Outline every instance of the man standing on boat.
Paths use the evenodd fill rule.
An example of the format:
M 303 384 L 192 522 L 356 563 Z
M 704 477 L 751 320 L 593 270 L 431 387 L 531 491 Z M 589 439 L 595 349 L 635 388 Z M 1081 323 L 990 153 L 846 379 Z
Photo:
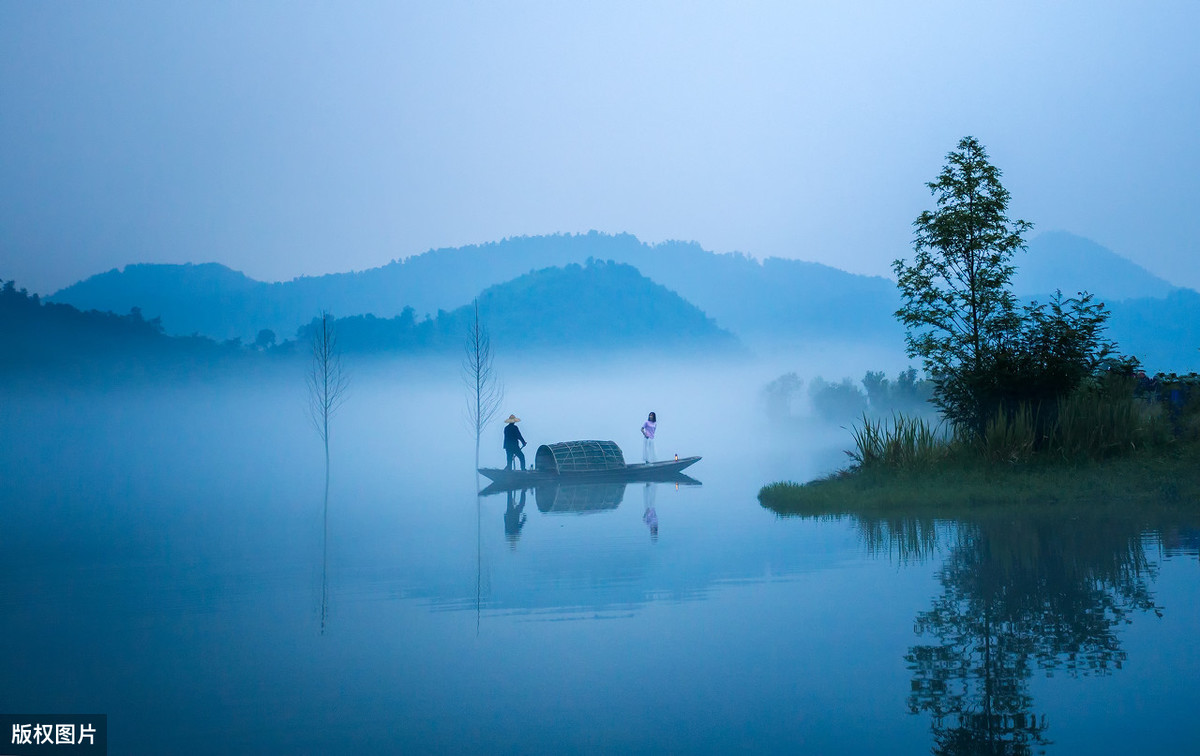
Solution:
M 526 469 L 525 457 L 521 449 L 525 446 L 526 442 L 517 426 L 520 419 L 511 414 L 505 421 L 504 436 L 504 448 L 507 457 L 506 470 L 512 470 L 514 456 L 519 458 L 522 472 Z

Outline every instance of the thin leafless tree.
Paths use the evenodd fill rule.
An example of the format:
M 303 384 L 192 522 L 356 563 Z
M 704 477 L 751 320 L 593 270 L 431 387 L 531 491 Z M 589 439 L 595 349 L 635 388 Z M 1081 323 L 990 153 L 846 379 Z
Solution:
M 327 613 L 327 575 L 328 511 L 330 474 L 329 431 L 330 418 L 344 402 L 349 385 L 349 377 L 342 364 L 332 316 L 324 310 L 314 326 L 311 342 L 311 365 L 306 377 L 308 392 L 310 417 L 323 443 L 325 452 L 325 491 L 323 521 L 323 553 L 321 626 L 323 634 Z
M 467 388 L 467 418 L 469 426 L 474 432 L 476 441 L 475 462 L 478 469 L 482 433 L 498 413 L 503 399 L 503 389 L 495 373 L 493 354 L 487 329 L 480 320 L 477 298 L 474 302 L 474 319 L 468 326 L 465 347 L 466 354 L 462 364 L 462 376 Z
M 323 312 L 314 325 L 311 343 L 311 367 L 306 377 L 309 391 L 309 405 L 310 417 L 324 445 L 327 477 L 329 465 L 329 430 L 330 418 L 344 402 L 349 385 L 349 377 L 342 364 L 332 317 L 328 312 Z

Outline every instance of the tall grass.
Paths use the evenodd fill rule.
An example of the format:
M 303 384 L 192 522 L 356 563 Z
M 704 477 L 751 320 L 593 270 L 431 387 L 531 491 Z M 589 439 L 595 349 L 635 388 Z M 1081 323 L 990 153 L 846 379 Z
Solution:
M 942 423 L 934 427 L 927 419 L 897 414 L 888 419 L 874 419 L 864 414 L 861 422 L 851 429 L 855 447 L 847 452 L 857 468 L 903 470 L 930 468 L 953 459 L 964 462 L 980 459 L 989 463 L 1019 464 L 1042 458 L 1076 461 L 1101 459 L 1127 451 L 1167 443 L 1173 438 L 1171 426 L 1159 403 L 1133 396 L 1132 392 L 1113 392 L 1087 388 L 1058 399 L 1048 410 L 1023 404 L 1012 410 L 999 409 L 987 422 L 981 435 L 962 428 L 947 429 Z
M 846 452 L 859 468 L 917 469 L 930 467 L 944 460 L 951 452 L 951 440 L 943 430 L 942 424 L 934 427 L 925 418 L 908 416 L 898 412 L 889 419 L 872 419 L 864 413 L 861 425 L 855 425 L 851 430 L 856 449 Z
M 1038 445 L 1038 414 L 1027 404 L 1021 404 L 1015 411 L 1005 412 L 1002 407 L 986 424 L 982 436 L 974 440 L 973 445 L 984 459 L 990 462 L 1000 462 L 1017 463 L 1029 461 Z
M 1055 423 L 1048 429 L 1046 445 L 1048 451 L 1066 459 L 1101 458 L 1125 451 L 1164 443 L 1171 438 L 1171 430 L 1160 405 L 1123 394 L 1113 395 L 1096 391 L 1080 390 L 1057 400 Z

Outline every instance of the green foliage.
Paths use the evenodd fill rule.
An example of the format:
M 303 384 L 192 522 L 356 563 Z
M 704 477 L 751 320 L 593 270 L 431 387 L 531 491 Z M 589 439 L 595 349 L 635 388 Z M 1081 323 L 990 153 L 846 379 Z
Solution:
M 1070 505 L 1093 511 L 1109 507 L 1114 511 L 1128 511 L 1132 508 L 1172 506 L 1195 508 L 1200 499 L 1200 443 L 1192 442 L 1138 450 L 1102 461 L 1080 460 L 1069 463 L 1036 455 L 1026 464 L 988 464 L 976 455 L 956 454 L 930 469 L 861 468 L 807 483 L 781 482 L 764 486 L 758 495 L 761 505 L 779 514 L 830 517 L 849 511 L 870 511 L 883 515 L 903 511 L 921 516 L 946 517 L 969 515 L 988 509 L 1010 513 L 1014 507 L 1038 509 Z
M 1058 291 L 1048 304 L 1040 305 L 1036 302 L 1027 306 L 1011 340 L 1000 349 L 990 370 L 982 376 L 982 383 L 976 387 L 976 395 L 989 412 L 1015 412 L 1019 406 L 1031 406 L 1039 410 L 1035 419 L 1042 431 L 1055 420 L 1056 401 L 1099 379 L 1102 368 L 1109 366 L 1113 345 L 1101 338 L 1108 312 L 1087 293 L 1064 300 Z
M 1192 440 L 1200 440 L 1200 374 L 1194 373 L 1183 375 L 1172 373 L 1159 373 L 1152 379 L 1141 378 L 1137 387 L 1140 393 L 1161 403 L 1173 432 L 1180 437 Z
M 1059 399 L 1056 404 L 1056 418 L 1045 444 L 1049 451 L 1066 459 L 1092 458 L 1099 459 L 1137 448 L 1164 444 L 1171 439 L 1171 433 L 1159 403 L 1140 400 L 1133 395 L 1132 382 L 1127 382 L 1125 387 L 1118 386 L 1116 390 L 1081 389 Z
M 944 462 L 1021 465 L 1039 458 L 1074 461 L 1104 459 L 1116 454 L 1192 440 L 1190 424 L 1171 426 L 1162 401 L 1137 395 L 1134 379 L 1112 376 L 1101 384 L 1084 386 L 1054 401 L 1049 407 L 1021 403 L 1010 408 L 998 407 L 978 434 L 957 425 L 952 434 L 931 426 L 928 420 L 898 414 L 889 420 L 873 419 L 866 414 L 851 430 L 855 448 L 847 452 L 859 471 L 875 469 L 900 470 L 931 467 Z
M 986 387 L 986 377 L 1005 343 L 1009 341 L 1019 321 L 1009 283 L 1014 270 L 1011 260 L 1016 251 L 1025 247 L 1022 235 L 1033 226 L 1025 221 L 1010 221 L 1006 215 L 1010 194 L 999 181 L 1001 172 L 989 162 L 986 151 L 974 137 L 964 137 L 947 157 L 947 163 L 937 180 L 927 184 L 937 201 L 937 210 L 922 212 L 915 222 L 914 259 L 912 266 L 899 259 L 893 263 L 903 304 L 895 315 L 907 326 L 906 343 L 909 356 L 921 357 L 935 384 L 934 400 L 952 421 L 982 429 L 985 403 L 979 392 Z
M 927 419 L 898 414 L 889 419 L 873 420 L 864 413 L 861 425 L 856 425 L 852 430 L 856 449 L 846 452 L 859 468 L 885 467 L 891 469 L 917 469 L 928 468 L 944 460 L 951 455 L 953 447 L 950 441 L 941 433 L 941 427 L 932 427 Z
M 983 458 L 992 463 L 1000 462 L 1017 463 L 1029 461 L 1037 444 L 1037 424 L 1034 413 L 1028 404 L 1023 404 L 1011 410 L 999 408 L 987 422 L 981 435 L 970 438 Z
M 895 313 L 908 328 L 906 339 L 909 355 L 921 357 L 934 382 L 934 401 L 956 426 L 972 433 L 990 453 L 1019 460 L 1031 452 L 1029 437 L 1038 445 L 1054 423 L 1058 401 L 1096 377 L 1115 347 L 1103 338 L 1109 312 L 1087 292 L 1065 300 L 1059 290 L 1047 304 L 1032 303 L 1018 311 L 1010 286 L 1013 254 L 1024 247 L 1022 235 L 1032 226 L 1024 221 L 1010 221 L 1006 214 L 1009 194 L 999 182 L 1000 171 L 991 165 L 981 144 L 967 136 L 947 158 L 947 164 L 937 181 L 927 184 L 937 198 L 938 210 L 924 212 L 917 218 L 913 265 L 898 260 L 893 263 L 904 305 Z

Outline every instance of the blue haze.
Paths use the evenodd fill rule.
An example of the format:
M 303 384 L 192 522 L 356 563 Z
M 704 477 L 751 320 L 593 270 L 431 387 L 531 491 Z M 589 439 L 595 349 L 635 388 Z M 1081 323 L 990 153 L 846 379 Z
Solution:
M 1190 2 L 962 3 L 938 0 L 919 4 L 765 2 L 748 7 L 681 3 L 440 3 L 434 6 L 371 2 L 345 4 L 128 2 L 76 5 L 13 2 L 0 5 L 0 142 L 0 274 L 45 295 L 95 272 L 134 262 L 223 262 L 261 281 L 368 268 L 434 248 L 556 232 L 631 232 L 646 241 L 695 240 L 708 249 L 812 260 L 875 276 L 909 248 L 912 220 L 930 202 L 926 187 L 959 137 L 970 133 L 986 144 L 1014 195 L 1013 216 L 1094 239 L 1177 285 L 1200 288 L 1195 256 L 1200 88 L 1192 29 L 1200 25 L 1200 7 Z

